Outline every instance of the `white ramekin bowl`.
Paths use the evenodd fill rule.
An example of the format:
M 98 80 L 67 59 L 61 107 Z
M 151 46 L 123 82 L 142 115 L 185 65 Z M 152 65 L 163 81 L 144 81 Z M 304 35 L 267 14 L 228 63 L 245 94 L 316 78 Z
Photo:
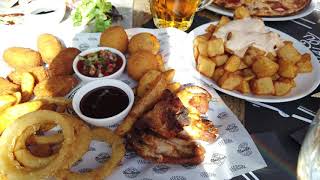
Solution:
M 82 52 L 74 59 L 73 64 L 73 69 L 75 73 L 82 81 L 86 83 L 90 81 L 105 79 L 115 79 L 119 78 L 122 74 L 125 68 L 126 64 L 126 59 L 124 55 L 119 51 L 113 48 L 107 47 L 96 47 L 98 48 L 93 48 L 86 50 Z M 102 50 L 108 50 L 118 55 L 123 60 L 122 65 L 119 70 L 112 74 L 107 76 L 101 77 L 89 77 L 84 75 L 80 73 L 77 67 L 77 65 L 79 61 L 79 56 L 84 56 L 88 54 L 96 52 Z
M 74 110 L 79 117 L 85 121 L 93 125 L 105 127 L 114 125 L 118 123 L 124 119 L 128 114 L 132 107 L 134 100 L 134 94 L 132 90 L 128 85 L 123 82 L 119 80 L 111 79 L 100 79 L 102 80 L 98 80 L 92 81 L 82 86 L 75 94 L 72 101 L 72 105 Z M 80 104 L 81 100 L 86 94 L 92 90 L 104 86 L 111 86 L 119 88 L 125 92 L 128 96 L 129 100 L 129 103 L 127 107 L 123 111 L 116 115 L 111 117 L 105 118 L 91 118 L 86 116 L 81 112 L 80 108 Z M 107 109 L 109 107 L 106 107 L 106 111 Z

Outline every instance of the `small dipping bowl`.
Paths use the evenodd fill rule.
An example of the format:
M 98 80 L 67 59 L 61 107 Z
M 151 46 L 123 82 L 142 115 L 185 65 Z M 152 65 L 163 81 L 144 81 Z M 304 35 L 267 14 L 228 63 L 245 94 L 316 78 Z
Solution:
M 134 94 L 132 90 L 128 85 L 123 82 L 119 80 L 111 79 L 101 79 L 103 80 L 98 80 L 92 81 L 82 86 L 75 94 L 72 101 L 72 105 L 74 110 L 79 117 L 85 121 L 93 125 L 105 127 L 114 125 L 117 123 L 121 122 L 128 114 L 132 107 L 134 100 Z M 127 106 L 124 110 L 117 114 L 113 116 L 105 118 L 95 118 L 89 117 L 85 115 L 81 112 L 80 105 L 80 103 L 83 97 L 91 91 L 93 90 L 105 86 L 109 86 L 118 88 L 124 91 L 128 97 L 129 101 Z M 108 107 L 105 107 L 105 110 L 108 110 Z
M 105 79 L 115 79 L 119 78 L 122 74 L 125 68 L 126 64 L 126 59 L 124 55 L 119 51 L 113 48 L 107 47 L 96 47 L 98 48 L 93 48 L 86 50 L 82 52 L 74 59 L 73 64 L 73 69 L 75 73 L 82 81 L 86 83 L 90 81 Z M 115 72 L 112 74 L 106 76 L 100 77 L 90 77 L 83 74 L 79 72 L 77 65 L 80 59 L 79 58 L 80 56 L 84 56 L 89 54 L 92 53 L 100 51 L 101 50 L 107 50 L 113 53 L 118 55 L 121 59 L 122 60 L 122 64 L 120 68 Z

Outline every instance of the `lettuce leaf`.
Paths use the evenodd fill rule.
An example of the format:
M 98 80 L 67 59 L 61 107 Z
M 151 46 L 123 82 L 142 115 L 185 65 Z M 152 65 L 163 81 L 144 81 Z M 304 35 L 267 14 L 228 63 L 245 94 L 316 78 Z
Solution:
M 112 21 L 111 17 L 105 14 L 109 12 L 110 12 L 112 8 L 112 4 L 106 0 L 82 0 L 80 5 L 73 11 L 72 16 L 73 25 L 76 26 L 86 25 L 90 23 L 90 22 L 94 22 L 95 27 L 94 31 L 97 32 L 101 32 L 105 29 L 111 25 Z

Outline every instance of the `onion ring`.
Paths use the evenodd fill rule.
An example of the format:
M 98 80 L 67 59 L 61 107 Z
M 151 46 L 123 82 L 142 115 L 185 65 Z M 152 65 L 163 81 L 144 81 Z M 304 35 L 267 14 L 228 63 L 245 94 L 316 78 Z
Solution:
M 57 178 L 63 180 L 79 180 L 86 179 L 84 180 L 91 179 L 102 179 L 107 176 L 109 176 L 116 167 L 123 157 L 125 153 L 125 147 L 123 143 L 123 141 L 121 137 L 113 133 L 110 129 L 102 128 L 96 128 L 91 131 L 92 135 L 93 135 L 92 139 L 107 142 L 105 143 L 110 143 L 112 147 L 112 154 L 109 160 L 106 162 L 100 167 L 90 172 L 84 173 L 80 173 L 72 172 L 68 170 L 62 170 L 62 171 L 58 173 Z
M 52 177 L 65 163 L 66 158 L 68 158 L 72 152 L 73 148 L 70 148 L 76 138 L 74 132 L 72 123 L 70 121 L 66 121 L 64 116 L 58 113 L 44 110 L 40 110 L 24 115 L 16 120 L 5 130 L 0 138 L 0 174 L 5 175 L 8 179 L 12 180 L 29 179 L 40 179 L 48 177 Z M 21 166 L 19 162 L 15 159 L 14 154 L 14 150 L 16 143 L 17 138 L 22 134 L 25 129 L 31 126 L 36 131 L 40 129 L 40 124 L 43 123 L 51 123 L 49 122 L 55 123 L 61 126 L 63 132 L 64 138 L 61 149 L 57 155 L 57 157 L 44 167 L 33 169 Z

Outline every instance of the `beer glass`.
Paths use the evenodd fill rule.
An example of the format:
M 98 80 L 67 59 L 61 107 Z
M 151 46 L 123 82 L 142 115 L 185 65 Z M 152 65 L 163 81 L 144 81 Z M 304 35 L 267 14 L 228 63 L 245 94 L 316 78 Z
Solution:
M 150 8 L 153 18 L 154 23 L 157 28 L 159 28 L 174 27 L 179 29 L 185 31 L 191 26 L 196 11 L 202 9 L 206 6 L 210 4 L 212 0 L 203 1 L 199 0 L 149 0 L 150 4 Z

